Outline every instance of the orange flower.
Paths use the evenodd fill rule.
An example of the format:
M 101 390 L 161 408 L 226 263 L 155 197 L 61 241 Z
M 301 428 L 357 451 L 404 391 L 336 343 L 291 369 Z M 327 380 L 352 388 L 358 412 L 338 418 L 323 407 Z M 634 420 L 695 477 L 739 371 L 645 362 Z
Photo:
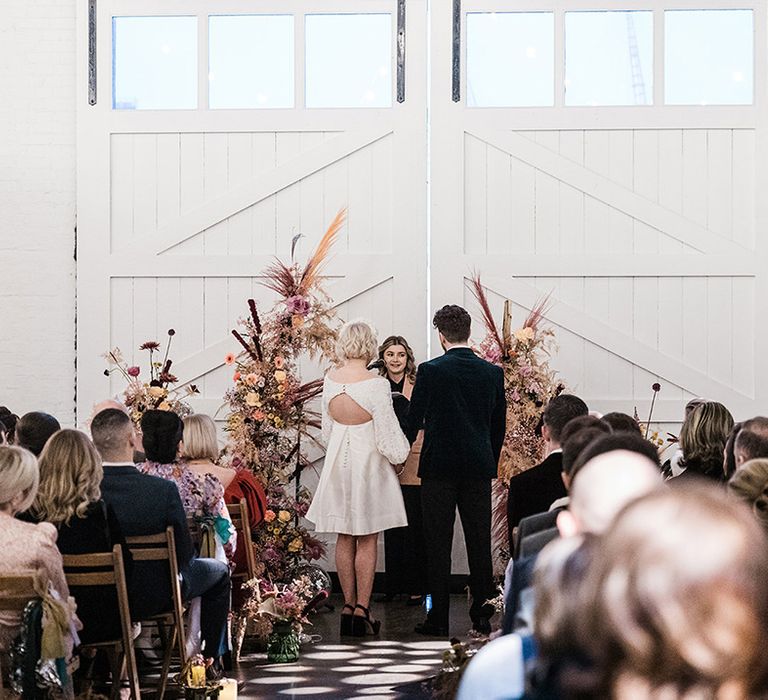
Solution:
M 256 410 L 251 415 L 252 418 L 257 421 L 263 421 L 266 415 L 262 412 L 264 411 Z
M 235 382 L 239 381 L 241 377 L 241 373 L 238 371 L 236 371 L 233 376 L 233 381 Z
M 226 365 L 233 365 L 236 361 L 236 355 L 233 353 L 227 353 L 225 356 L 224 361 Z
M 250 373 L 246 375 L 245 379 L 246 383 L 250 384 L 250 385 L 254 386 L 258 383 L 259 377 L 260 376 L 254 373 Z
M 297 329 L 301 328 L 304 324 L 304 317 L 299 315 L 294 315 L 291 320 L 291 324 L 293 329 Z
M 267 510 L 264 514 L 264 520 L 267 522 L 273 522 L 276 516 L 275 512 L 271 510 Z
M 280 356 L 276 356 L 274 359 L 274 364 L 276 369 L 280 370 L 283 369 L 285 363 L 284 359 Z

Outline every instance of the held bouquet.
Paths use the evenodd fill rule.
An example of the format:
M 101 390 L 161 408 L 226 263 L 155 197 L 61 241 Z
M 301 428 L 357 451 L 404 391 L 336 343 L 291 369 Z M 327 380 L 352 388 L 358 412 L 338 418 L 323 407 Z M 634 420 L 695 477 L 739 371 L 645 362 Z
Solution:
M 103 371 L 107 377 L 116 372 L 122 375 L 127 382 L 123 395 L 123 400 L 135 424 L 139 426 L 143 414 L 148 410 L 160 410 L 171 411 L 183 417 L 192 413 L 192 409 L 184 400 L 200 392 L 195 385 L 189 384 L 179 388 L 173 387 L 180 380 L 171 373 L 172 363 L 169 353 L 175 330 L 170 328 L 167 333 L 168 338 L 164 355 L 162 361 L 155 358 L 155 353 L 160 356 L 160 343 L 156 341 L 148 341 L 139 346 L 139 350 L 149 352 L 149 371 L 146 379 L 141 379 L 141 366 L 128 364 L 119 348 L 114 348 L 103 355 L 111 367 Z

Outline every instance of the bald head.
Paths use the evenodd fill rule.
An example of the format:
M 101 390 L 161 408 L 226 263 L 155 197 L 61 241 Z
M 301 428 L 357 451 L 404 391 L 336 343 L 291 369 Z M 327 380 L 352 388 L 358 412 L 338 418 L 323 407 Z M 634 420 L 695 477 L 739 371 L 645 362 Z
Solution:
M 108 409 L 113 409 L 122 411 L 127 414 L 127 409 L 124 404 L 114 399 L 107 399 L 94 404 L 91 416 L 91 419 L 101 412 Z
M 615 450 L 600 454 L 588 461 L 576 475 L 571 486 L 569 510 L 577 531 L 600 534 L 605 531 L 616 513 L 631 501 L 661 486 L 663 481 L 656 465 L 644 455 L 626 450 Z

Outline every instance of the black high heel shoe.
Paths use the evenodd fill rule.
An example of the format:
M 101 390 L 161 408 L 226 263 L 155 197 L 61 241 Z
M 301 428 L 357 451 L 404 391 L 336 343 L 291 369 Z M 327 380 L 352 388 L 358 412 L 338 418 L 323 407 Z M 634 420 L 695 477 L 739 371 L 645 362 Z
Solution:
M 381 626 L 381 620 L 372 620 L 370 617 L 370 612 L 368 608 L 358 604 L 355 608 L 360 609 L 364 612 L 364 616 L 353 616 L 352 621 L 352 634 L 356 637 L 365 637 L 370 626 L 371 635 L 378 636 Z
M 344 603 L 340 617 L 340 636 L 353 636 L 353 617 L 354 607 L 352 604 Z M 347 609 L 353 612 L 346 614 L 343 611 Z

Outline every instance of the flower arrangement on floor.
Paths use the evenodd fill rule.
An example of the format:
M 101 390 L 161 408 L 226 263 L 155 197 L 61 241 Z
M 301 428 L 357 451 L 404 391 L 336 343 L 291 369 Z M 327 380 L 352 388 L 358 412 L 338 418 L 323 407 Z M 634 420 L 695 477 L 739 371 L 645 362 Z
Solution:
M 155 353 L 160 354 L 160 343 L 156 341 L 148 341 L 139 346 L 139 350 L 149 352 L 149 371 L 146 379 L 141 379 L 141 367 L 137 365 L 128 365 L 120 349 L 116 347 L 103 355 L 111 367 L 103 371 L 107 377 L 116 372 L 125 378 L 127 385 L 123 392 L 123 401 L 130 413 L 133 422 L 138 426 L 144 413 L 148 410 L 161 410 L 172 411 L 183 417 L 193 412 L 185 399 L 200 392 L 194 384 L 188 384 L 180 388 L 173 387 L 180 380 L 171 373 L 172 361 L 169 357 L 170 349 L 175 330 L 170 328 L 167 333 L 167 343 L 162 361 L 155 358 Z
M 501 333 L 498 329 L 479 275 L 475 274 L 471 281 L 471 291 L 481 307 L 486 334 L 476 351 L 479 356 L 503 368 L 507 403 L 506 432 L 499 463 L 498 476 L 493 485 L 493 539 L 497 573 L 505 567 L 510 553 L 506 520 L 507 486 L 512 477 L 534 466 L 542 460 L 544 445 L 539 429 L 544 408 L 549 401 L 564 390 L 565 386 L 556 379 L 556 372 L 549 367 L 549 358 L 556 347 L 553 330 L 543 324 L 548 302 L 548 297 L 536 303 L 519 328 L 513 331 L 511 301 L 505 300 Z

